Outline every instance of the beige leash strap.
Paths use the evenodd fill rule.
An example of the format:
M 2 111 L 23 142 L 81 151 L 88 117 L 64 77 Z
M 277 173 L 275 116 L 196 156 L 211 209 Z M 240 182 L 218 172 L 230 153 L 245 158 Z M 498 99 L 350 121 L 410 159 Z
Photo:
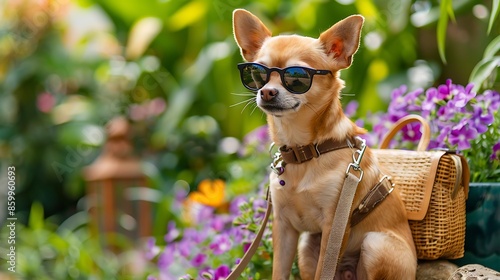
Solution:
M 260 244 L 264 232 L 266 228 L 269 217 L 272 209 L 272 205 L 270 195 L 268 189 L 267 199 L 267 203 L 268 201 L 266 212 L 260 228 L 255 238 L 247 251 L 244 255 L 240 262 L 234 269 L 226 279 L 229 280 L 236 280 L 241 275 L 253 256 L 256 252 Z
M 350 217 L 352 204 L 355 192 L 360 181 L 358 177 L 349 172 L 346 176 L 334 217 L 327 245 L 320 278 L 322 280 L 330 280 L 334 279 L 340 255 L 341 248 L 343 241 L 347 225 Z
M 366 147 L 366 140 L 357 137 L 357 141 L 361 143 L 359 149 L 354 152 L 353 157 L 353 162 L 348 165 L 345 178 L 335 211 L 335 213 L 323 261 L 320 277 L 321 280 L 330 280 L 334 279 L 341 252 L 343 242 L 347 237 L 345 236 L 347 225 L 349 223 L 354 196 L 356 192 L 358 184 L 363 179 L 363 171 L 360 166 Z M 359 177 L 355 176 L 351 171 L 352 170 L 358 172 Z M 350 147 L 354 148 L 356 146 L 350 143 Z

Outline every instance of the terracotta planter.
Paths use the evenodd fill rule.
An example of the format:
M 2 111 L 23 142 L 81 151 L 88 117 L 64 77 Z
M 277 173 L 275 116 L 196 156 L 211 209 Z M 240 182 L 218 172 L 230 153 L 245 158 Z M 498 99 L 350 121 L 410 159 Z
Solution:
M 479 264 L 500 271 L 500 182 L 496 183 L 471 183 L 467 203 L 465 254 L 463 258 L 452 261 L 460 266 L 468 264 Z

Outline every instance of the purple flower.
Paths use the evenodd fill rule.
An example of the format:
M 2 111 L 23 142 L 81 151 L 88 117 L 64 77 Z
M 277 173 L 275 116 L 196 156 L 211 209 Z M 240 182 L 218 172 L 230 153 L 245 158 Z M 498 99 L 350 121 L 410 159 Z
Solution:
M 231 271 L 230 268 L 226 265 L 222 265 L 215 270 L 215 274 L 213 279 L 216 280 L 222 280 L 226 279 L 227 275 L 228 277 Z
M 492 124 L 494 120 L 493 114 L 487 110 L 483 110 L 481 107 L 477 106 L 474 107 L 474 112 L 472 116 L 472 124 L 476 129 L 478 133 L 485 133 L 488 129 L 488 125 Z
M 188 241 L 190 241 L 196 244 L 198 244 L 202 242 L 206 239 L 208 234 L 206 230 L 199 231 L 193 228 L 187 228 L 184 230 L 183 239 L 183 240 Z
M 231 241 L 226 233 L 222 233 L 222 234 L 216 236 L 213 242 L 210 246 L 210 248 L 213 252 L 216 255 L 220 255 L 230 250 L 232 245 Z
M 402 128 L 403 135 L 402 139 L 408 141 L 416 143 L 419 141 L 422 135 L 421 130 L 420 132 L 421 125 L 418 123 L 412 123 Z
M 389 130 L 389 129 L 397 119 L 393 121 L 393 120 L 389 119 L 392 117 L 387 114 L 385 115 L 374 115 L 370 117 L 372 122 L 373 124 L 374 122 L 373 131 L 377 137 L 377 138 L 381 140 Z
M 454 116 L 460 113 L 463 113 L 464 109 L 463 107 L 459 107 L 455 106 L 455 103 L 451 100 L 446 103 L 446 105 L 440 107 L 437 112 L 438 119 L 443 120 L 449 120 L 454 118 Z
M 191 255 L 192 251 L 196 244 L 193 243 L 188 240 L 183 239 L 183 240 L 177 243 L 176 244 L 176 248 L 180 255 L 186 258 L 187 258 Z
M 364 122 L 366 122 L 362 119 L 359 119 L 355 121 L 355 124 L 359 127 L 364 127 Z
M 453 85 L 451 79 L 447 79 L 446 83 L 447 84 L 438 86 L 438 89 L 439 93 L 443 100 L 451 98 L 452 94 Z
M 219 215 L 220 216 L 214 216 L 210 223 L 210 227 L 216 231 L 217 232 L 219 232 L 223 230 L 224 229 L 227 222 L 225 221 L 228 219 L 225 219 Z
M 435 88 L 429 88 L 426 92 L 426 98 L 422 103 L 422 110 L 425 111 L 429 112 L 434 110 L 436 106 L 436 105 L 439 101 L 443 100 L 443 98 L 439 91 Z
M 181 187 L 180 187 L 176 189 L 175 194 L 175 201 L 180 203 L 184 202 L 184 201 L 188 195 L 188 191 L 185 189 Z
M 359 103 L 355 100 L 351 100 L 346 106 L 344 110 L 344 114 L 349 118 L 354 116 L 359 106 Z
M 146 243 L 146 249 L 145 256 L 147 260 L 152 260 L 160 251 L 159 247 L 156 246 L 156 239 L 153 237 L 149 237 Z
M 257 219 L 262 219 L 265 215 L 265 210 L 267 207 L 267 203 L 265 199 L 259 198 L 257 199 L 255 199 L 253 203 L 253 208 L 255 212 L 254 218 Z
M 416 111 L 421 109 L 421 105 L 420 107 L 417 103 L 418 99 L 419 101 L 418 97 L 425 91 L 422 89 L 417 89 L 413 91 L 408 93 L 405 97 L 405 101 L 408 105 L 407 110 L 412 111 Z
M 490 158 L 492 161 L 495 160 L 500 160 L 500 141 L 499 141 L 493 146 L 492 150 L 493 152 L 490 157 Z
M 361 138 L 365 140 L 368 147 L 373 147 L 377 145 L 378 143 L 376 136 L 373 135 L 369 133 L 361 135 L 360 136 Z
M 244 138 L 242 148 L 239 152 L 239 156 L 243 156 L 250 152 L 253 149 L 248 149 L 253 145 L 258 152 L 262 152 L 267 150 L 267 148 L 271 141 L 268 132 L 268 126 L 264 125 L 257 128 L 248 133 Z
M 229 207 L 229 211 L 232 217 L 241 215 L 241 212 L 239 208 L 241 204 L 246 202 L 247 200 L 245 197 L 241 196 L 236 196 L 231 202 Z
M 472 86 L 470 83 L 465 89 L 461 86 L 455 86 L 455 87 L 452 91 L 452 92 L 454 96 L 453 100 L 450 100 L 450 104 L 453 101 L 454 106 L 460 108 L 461 108 L 465 107 L 468 102 L 473 98 L 475 97 L 476 93 L 472 91 Z
M 391 92 L 391 100 L 398 100 L 398 102 L 396 102 L 396 104 L 401 103 L 404 99 L 403 97 L 407 90 L 407 86 L 405 85 L 401 85 L 401 86 L 395 89 Z
M 442 125 L 439 130 L 439 134 L 436 139 L 436 140 L 441 142 L 445 142 L 446 138 L 448 137 L 450 132 L 451 132 L 452 128 L 453 127 L 449 126 Z
M 243 245 L 243 252 L 246 253 L 250 247 L 252 243 L 250 242 L 245 242 Z
M 249 231 L 245 230 L 244 231 L 241 227 L 237 227 L 233 226 L 229 229 L 229 234 L 231 237 L 234 243 L 238 244 L 241 243 L 244 238 L 248 235 Z
M 170 221 L 168 224 L 167 228 L 167 232 L 164 238 L 167 243 L 170 243 L 174 241 L 180 235 L 180 231 L 176 228 L 176 224 L 175 221 Z
M 482 104 L 483 108 L 487 108 L 491 110 L 493 112 L 499 109 L 500 107 L 500 93 L 497 92 L 492 90 L 486 90 L 481 94 L 476 96 L 476 101 L 477 99 L 478 103 Z
M 213 218 L 214 214 L 214 208 L 209 206 L 204 205 L 196 202 L 191 204 L 190 205 L 189 211 L 194 224 L 203 224 L 203 225 L 210 221 Z
M 191 265 L 195 267 L 199 267 L 204 263 L 207 258 L 207 256 L 205 254 L 199 253 L 191 260 Z
M 471 146 L 469 141 L 475 139 L 477 135 L 477 131 L 473 128 L 466 124 L 461 123 L 453 128 L 450 133 L 449 140 L 450 144 L 454 145 L 458 145 L 458 149 L 461 150 L 469 149 Z
M 168 271 L 169 266 L 174 262 L 175 257 L 174 255 L 175 251 L 172 245 L 167 245 L 164 250 L 162 254 L 160 254 L 158 261 L 158 266 L 161 271 Z

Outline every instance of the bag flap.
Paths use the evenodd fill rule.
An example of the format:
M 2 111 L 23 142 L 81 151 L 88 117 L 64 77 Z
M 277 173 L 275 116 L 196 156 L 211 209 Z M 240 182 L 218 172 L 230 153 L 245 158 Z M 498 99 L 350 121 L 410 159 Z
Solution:
M 440 159 L 447 152 L 443 151 L 414 151 L 391 149 L 372 149 L 374 155 L 378 158 L 382 171 L 391 176 L 405 205 L 407 216 L 409 220 L 424 220 L 430 203 L 432 191 Z

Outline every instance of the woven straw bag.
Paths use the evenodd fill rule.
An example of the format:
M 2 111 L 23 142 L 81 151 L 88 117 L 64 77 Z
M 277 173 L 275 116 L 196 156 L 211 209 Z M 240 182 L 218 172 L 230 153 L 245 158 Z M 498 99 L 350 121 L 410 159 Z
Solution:
M 419 259 L 433 260 L 438 258 L 453 259 L 461 258 L 464 254 L 465 232 L 466 201 L 468 193 L 469 171 L 467 161 L 463 157 L 451 152 L 441 151 L 425 151 L 430 141 L 430 130 L 429 125 L 422 117 L 415 115 L 410 115 L 398 121 L 385 137 L 379 149 L 372 150 L 376 156 L 382 168 L 389 172 L 398 189 L 406 208 L 408 218 Z M 395 134 L 407 124 L 415 121 L 422 122 L 422 137 L 416 151 L 392 149 L 385 149 Z

